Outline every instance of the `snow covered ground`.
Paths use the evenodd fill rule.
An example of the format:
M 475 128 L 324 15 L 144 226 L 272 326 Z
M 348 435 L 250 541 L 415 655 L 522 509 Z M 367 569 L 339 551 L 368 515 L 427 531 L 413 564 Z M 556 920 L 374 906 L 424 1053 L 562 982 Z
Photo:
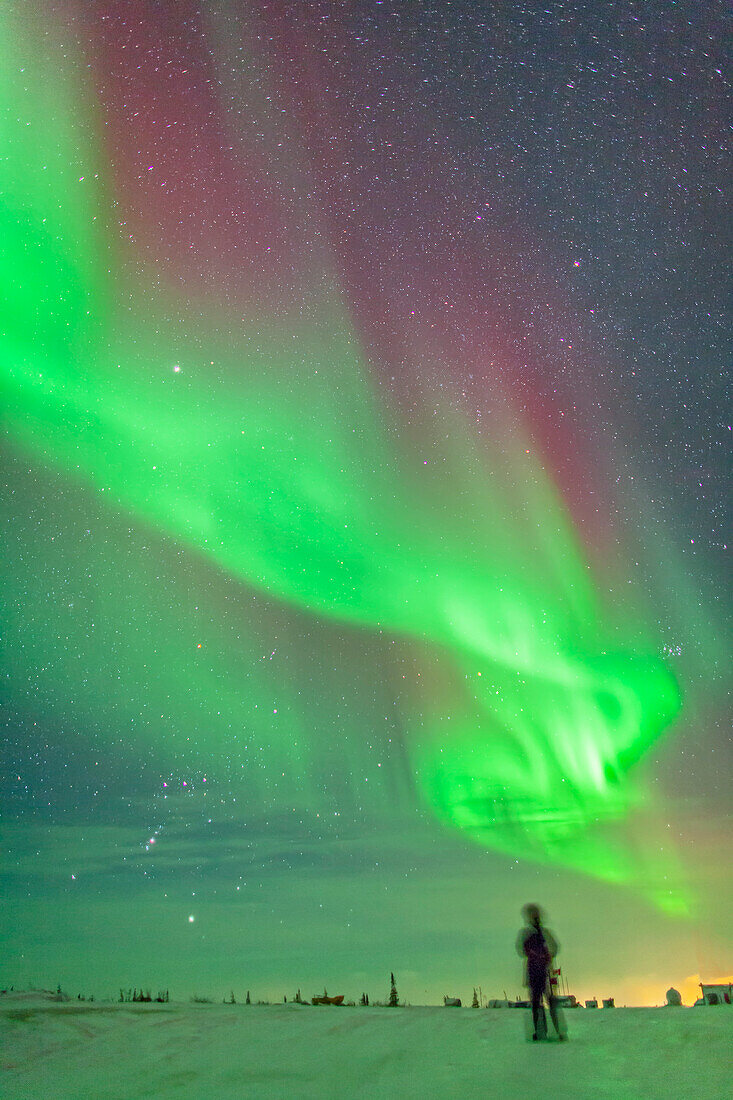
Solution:
M 647 1008 L 566 1011 L 569 1043 L 527 1043 L 523 1010 L 426 1007 L 396 1008 L 269 1006 L 254 1005 L 53 1003 L 47 994 L 11 994 L 0 996 L 0 1095 L 6 1100 L 135 1100 L 145 1097 L 157 1100 L 245 1100 L 383 1098 L 540 1098 L 559 1092 L 592 1100 L 653 1100 L 659 1098 L 730 1095 L 729 1062 L 733 1007 Z

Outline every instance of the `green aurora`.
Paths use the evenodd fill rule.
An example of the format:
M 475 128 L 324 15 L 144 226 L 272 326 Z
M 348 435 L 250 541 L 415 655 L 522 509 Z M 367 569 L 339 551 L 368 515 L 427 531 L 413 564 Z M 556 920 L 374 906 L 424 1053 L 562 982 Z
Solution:
M 327 259 L 314 260 L 309 308 L 283 307 L 273 316 L 193 302 L 147 277 L 112 231 L 111 193 L 93 136 L 99 124 L 77 66 L 58 58 L 53 111 L 45 96 L 48 80 L 16 27 L 2 37 L 14 43 L 26 83 L 2 89 L 16 104 L 2 141 L 12 154 L 3 164 L 2 254 L 4 326 L 0 351 L 11 446 L 89 495 L 89 511 L 152 532 L 159 547 L 172 538 L 188 561 L 209 561 L 234 592 L 250 589 L 309 616 L 397 639 L 443 670 L 406 705 L 405 749 L 419 794 L 436 815 L 489 849 L 578 870 L 609 882 L 633 884 L 670 912 L 685 912 L 688 900 L 664 852 L 643 856 L 615 827 L 649 798 L 634 780 L 634 766 L 680 714 L 680 693 L 639 613 L 620 629 L 603 621 L 603 610 L 573 522 L 508 401 L 497 397 L 489 440 L 473 438 L 471 425 L 426 387 L 419 416 L 423 433 L 402 434 L 399 414 L 370 381 L 366 357 Z M 263 688 L 251 639 L 251 662 L 229 659 L 225 627 L 211 624 L 203 634 L 181 613 L 162 613 L 125 677 L 125 693 L 152 701 L 153 651 L 169 671 L 166 720 L 145 729 L 161 759 L 183 750 L 197 724 L 196 751 L 222 769 L 242 751 L 237 730 L 256 727 L 272 741 L 264 758 L 284 760 L 292 773 L 308 770 L 312 737 L 287 678 L 278 691 L 290 699 L 276 733 L 254 713 Z M 122 726 L 111 674 L 91 651 L 112 652 L 114 637 L 84 644 L 85 624 L 73 614 L 62 629 L 48 607 L 19 661 L 33 667 L 48 637 L 74 637 L 55 688 L 60 710 L 66 695 L 84 714 L 110 710 L 111 729 Z M 83 573 L 101 591 L 115 591 L 115 554 L 101 544 L 85 553 Z M 207 654 L 208 665 L 176 659 L 188 634 Z M 366 752 L 352 730 L 342 766 L 351 769 Z M 122 622 L 130 611 L 122 597 L 101 619 Z M 76 550 L 68 543 L 61 567 L 74 577 Z M 149 566 L 131 564 L 133 591 Z M 257 793 L 257 778 L 248 775 L 250 796 Z M 90 687 L 89 664 L 100 676 Z M 43 606 L 41 590 L 28 597 Z

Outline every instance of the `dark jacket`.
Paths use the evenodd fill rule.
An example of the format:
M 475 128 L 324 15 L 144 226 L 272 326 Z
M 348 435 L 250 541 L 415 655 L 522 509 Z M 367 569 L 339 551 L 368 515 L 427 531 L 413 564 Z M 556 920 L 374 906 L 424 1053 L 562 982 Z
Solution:
M 528 926 L 522 929 L 517 937 L 516 948 L 519 955 L 525 959 L 524 976 L 524 984 L 528 987 L 546 985 L 553 959 L 557 955 L 559 948 L 556 939 L 550 930 L 540 925 L 539 927 L 533 926 Z

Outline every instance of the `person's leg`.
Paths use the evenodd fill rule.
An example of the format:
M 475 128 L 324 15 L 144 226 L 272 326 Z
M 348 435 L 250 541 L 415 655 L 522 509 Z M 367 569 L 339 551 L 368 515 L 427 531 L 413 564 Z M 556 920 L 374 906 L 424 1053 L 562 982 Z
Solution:
M 550 1016 L 554 1027 L 559 1037 L 563 1038 L 557 1012 L 556 999 L 551 989 L 548 989 L 547 994 Z
M 540 1010 L 542 997 L 542 989 L 540 986 L 530 985 L 532 1017 L 533 1021 L 533 1039 L 537 1039 L 540 1014 Z

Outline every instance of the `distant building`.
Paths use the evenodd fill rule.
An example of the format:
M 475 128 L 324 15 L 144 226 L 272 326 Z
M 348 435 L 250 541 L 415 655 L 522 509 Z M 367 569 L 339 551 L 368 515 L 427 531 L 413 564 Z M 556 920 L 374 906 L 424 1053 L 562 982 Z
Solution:
M 602 1000 L 602 1004 L 604 1009 L 609 1008 L 615 1008 L 615 998 L 607 998 Z
M 666 1005 L 672 1007 L 679 1007 L 682 1003 L 680 992 L 673 987 L 671 987 L 666 994 Z
M 733 1003 L 733 984 L 729 983 L 720 983 L 710 984 L 700 983 L 700 987 L 702 992 L 702 998 L 695 1004 L 713 1005 Z
M 598 1009 L 598 1002 L 596 998 L 585 1001 L 585 1008 L 591 1008 Z

